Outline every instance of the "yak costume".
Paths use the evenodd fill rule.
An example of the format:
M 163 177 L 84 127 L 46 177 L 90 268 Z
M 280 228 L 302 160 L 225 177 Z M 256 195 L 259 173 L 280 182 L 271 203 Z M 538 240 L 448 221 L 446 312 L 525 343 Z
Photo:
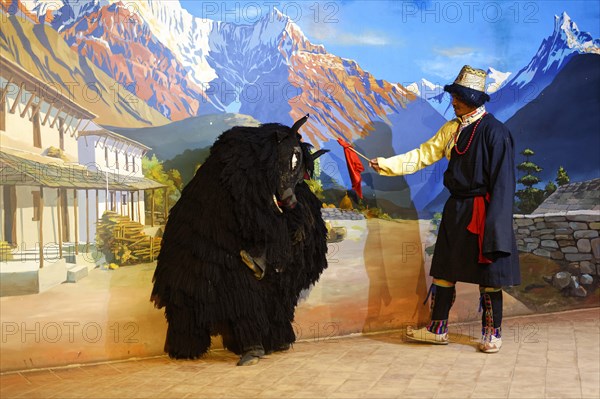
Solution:
M 181 197 L 171 210 L 165 229 L 153 282 L 152 300 L 158 308 L 164 307 L 168 325 L 165 350 L 172 358 L 198 358 L 209 350 L 212 335 L 222 334 L 224 347 L 241 356 L 239 365 L 255 363 L 265 353 L 288 349 L 295 339 L 292 323 L 300 292 L 315 283 L 326 266 L 327 230 L 321 215 L 321 204 L 303 180 L 312 174 L 315 159 L 325 151 L 311 154 L 309 145 L 300 141 L 299 128 L 307 119 L 308 115 L 289 127 L 278 124 L 265 124 L 258 127 L 235 127 L 223 133 L 215 142 L 208 158 L 182 192 Z
M 485 92 L 486 71 L 464 66 L 453 84 L 443 87 L 471 112 L 446 122 L 435 135 L 417 149 L 391 158 L 377 158 L 375 164 L 380 168 L 379 173 L 385 175 L 400 175 L 422 169 L 446 156 L 449 160 L 448 168 L 444 174 L 444 184 L 450 193 L 450 197 L 445 204 L 434 252 L 430 273 L 434 280 L 430 292 L 432 296 L 432 320 L 426 328 L 407 331 L 407 337 L 413 340 L 439 344 L 448 344 L 448 315 L 455 298 L 455 282 L 479 283 L 481 293 L 480 300 L 485 311 L 482 315 L 482 339 L 479 349 L 487 353 L 497 352 L 501 347 L 502 298 L 501 286 L 511 286 L 521 284 L 518 252 L 514 235 L 512 213 L 515 190 L 514 142 L 510 131 L 499 121 L 485 110 L 484 103 L 490 99 Z

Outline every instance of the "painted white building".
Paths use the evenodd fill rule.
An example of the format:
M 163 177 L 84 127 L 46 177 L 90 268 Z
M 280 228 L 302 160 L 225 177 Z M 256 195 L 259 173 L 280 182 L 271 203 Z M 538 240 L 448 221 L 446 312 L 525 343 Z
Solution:
M 98 171 L 97 177 L 105 180 L 104 190 L 97 190 L 97 199 L 88 198 L 89 207 L 93 207 L 92 216 L 98 219 L 104 211 L 109 210 L 128 216 L 133 220 L 142 224 L 146 224 L 145 215 L 144 190 L 157 188 L 161 186 L 143 177 L 142 170 L 142 158 L 150 148 L 140 143 L 100 127 L 93 123 L 86 130 L 79 133 L 78 147 L 79 162 L 90 170 Z M 95 225 L 90 228 L 90 236 L 95 237 Z M 126 184 L 129 189 L 125 190 L 120 188 L 120 184 Z M 86 203 L 82 192 L 81 203 Z
M 12 288 L 26 283 L 39 285 L 26 287 L 25 294 L 44 290 L 42 279 L 28 279 L 28 273 L 52 273 L 51 283 L 64 282 L 66 274 L 65 255 L 79 252 L 79 244 L 95 243 L 95 222 L 104 210 L 110 209 L 144 223 L 143 189 L 154 190 L 164 186 L 142 176 L 141 156 L 149 149 L 143 145 L 102 129 L 92 134 L 87 128 L 96 116 L 88 110 L 71 100 L 67 91 L 61 92 L 26 71 L 0 54 L 0 242 L 6 242 L 11 249 L 11 257 L 4 252 L 0 253 L 0 295 L 16 295 L 21 292 Z M 111 151 L 108 168 L 105 157 L 106 151 Z M 6 278 L 6 273 L 16 276 L 17 280 Z
M 2 211 L 1 216 L 0 240 L 8 243 L 20 254 L 33 252 L 41 254 L 45 245 L 49 252 L 56 252 L 56 247 L 66 242 L 76 241 L 76 194 L 75 179 L 71 175 L 78 162 L 77 134 L 80 128 L 91 121 L 95 115 L 72 101 L 64 94 L 49 86 L 0 54 L 0 182 Z M 44 256 L 37 259 L 40 268 L 44 266 Z M 58 248 L 59 258 L 62 258 L 62 248 Z

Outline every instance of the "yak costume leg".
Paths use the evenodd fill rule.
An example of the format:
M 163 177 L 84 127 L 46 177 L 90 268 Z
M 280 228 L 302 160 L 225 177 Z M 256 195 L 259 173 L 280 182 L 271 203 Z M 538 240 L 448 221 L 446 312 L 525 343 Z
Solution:
M 178 359 L 195 359 L 207 352 L 211 344 L 210 329 L 205 325 L 201 325 L 197 320 L 194 307 L 185 306 L 167 305 L 165 311 L 168 324 L 167 335 L 164 350 L 168 353 L 170 357 Z
M 262 345 L 261 331 L 257 331 L 255 321 L 248 319 L 244 319 L 242 320 L 237 320 L 232 326 L 233 334 L 236 344 L 241 350 L 241 357 L 237 364 L 239 366 L 252 365 L 258 363 L 261 357 L 265 355 L 265 351 Z M 267 326 L 264 326 L 266 331 Z
M 269 333 L 267 338 L 263 341 L 263 345 L 267 353 L 282 351 L 288 350 L 295 341 L 295 333 L 292 325 L 295 307 L 285 301 L 286 291 L 281 288 L 277 296 L 279 299 L 271 303 L 271 310 L 269 324 Z M 280 272 L 277 277 L 281 278 Z

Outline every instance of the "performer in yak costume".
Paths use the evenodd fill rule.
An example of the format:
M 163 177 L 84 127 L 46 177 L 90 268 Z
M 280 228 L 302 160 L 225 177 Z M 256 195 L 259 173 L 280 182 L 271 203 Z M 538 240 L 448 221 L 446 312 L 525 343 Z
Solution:
M 310 154 L 311 145 L 301 142 L 298 130 L 307 119 L 307 114 L 290 128 L 279 124 L 265 124 L 258 127 L 235 127 L 223 133 L 214 144 L 206 161 L 183 191 L 180 199 L 171 210 L 165 229 L 153 283 L 152 300 L 158 308 L 164 307 L 168 325 L 165 350 L 172 358 L 198 358 L 207 352 L 211 344 L 211 336 L 221 334 L 225 348 L 241 356 L 238 365 L 255 364 L 266 353 L 288 349 L 295 339 L 292 323 L 300 292 L 316 282 L 326 266 L 326 228 L 321 216 L 321 204 L 304 181 L 314 170 L 314 160 L 325 151 Z

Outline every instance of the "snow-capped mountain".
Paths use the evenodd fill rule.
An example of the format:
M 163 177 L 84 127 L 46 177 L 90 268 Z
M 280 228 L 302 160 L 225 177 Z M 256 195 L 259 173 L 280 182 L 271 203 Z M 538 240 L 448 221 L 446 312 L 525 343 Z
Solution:
M 36 14 L 41 22 L 49 24 L 55 28 L 59 32 L 75 23 L 85 16 L 96 11 L 102 7 L 110 4 L 108 0 L 56 0 L 52 1 L 42 0 L 23 0 L 22 4 L 32 12 Z
M 438 84 L 433 83 L 423 77 L 420 81 L 412 83 L 406 86 L 406 89 L 411 92 L 423 99 L 427 100 L 440 94 L 443 93 L 443 86 Z
M 513 72 L 502 72 L 495 69 L 489 66 L 487 73 L 486 92 L 490 95 L 495 92 L 502 88 L 505 83 L 512 73 Z
M 553 71 L 559 71 L 566 63 L 571 55 L 575 53 L 591 53 L 600 54 L 600 39 L 593 39 L 589 33 L 580 31 L 577 25 L 571 19 L 565 11 L 561 16 L 555 16 L 555 21 L 553 34 L 543 41 L 538 51 L 527 66 L 520 70 L 510 82 L 510 84 L 519 87 L 523 87 L 532 81 L 537 77 L 539 83 L 540 73 L 547 74 Z M 538 87 L 541 91 L 544 87 Z
M 563 12 L 561 16 L 555 16 L 554 31 L 550 36 L 543 40 L 536 54 L 526 66 L 519 71 L 499 90 L 492 95 L 489 108 L 498 119 L 505 121 L 526 104 L 534 100 L 552 81 L 557 74 L 575 54 L 600 54 L 600 39 L 594 39 L 588 32 L 581 32 L 576 24 L 571 19 L 567 13 Z
M 376 79 L 354 62 L 327 53 L 324 47 L 310 43 L 298 26 L 275 8 L 253 24 L 241 25 L 192 17 L 176 0 L 163 1 L 146 0 L 125 4 L 111 0 L 96 0 L 85 5 L 75 0 L 64 0 L 54 15 L 38 1 L 28 3 L 29 7 L 60 32 L 71 46 L 125 86 L 135 88 L 136 94 L 172 120 L 215 112 L 238 112 L 251 115 L 259 120 L 287 123 L 307 113 L 314 115 L 304 129 L 315 144 L 340 136 L 350 139 L 366 134 L 363 127 L 375 119 L 385 120 L 388 114 L 400 111 L 416 97 L 401 86 Z
M 431 82 L 423 77 L 420 81 L 406 85 L 406 89 L 422 99 L 427 101 L 437 112 L 446 117 L 447 112 L 450 104 L 449 97 L 443 90 L 443 85 Z M 450 119 L 453 115 L 452 110 L 450 107 Z
M 378 80 L 354 62 L 327 53 L 323 46 L 310 43 L 299 27 L 275 8 L 252 24 L 244 25 L 198 18 L 191 15 L 175 0 L 164 1 L 144 0 L 125 4 L 111 0 L 96 0 L 85 6 L 75 0 L 63 0 L 62 5 L 54 14 L 55 19 L 45 18 L 78 52 L 88 58 L 122 84 L 136 89 L 136 94 L 165 115 L 174 120 L 215 112 L 237 112 L 251 115 L 258 120 L 289 123 L 307 113 L 313 115 L 303 129 L 311 141 L 317 145 L 332 138 L 343 137 L 350 140 L 370 133 L 363 128 L 374 120 L 387 120 L 387 115 L 402 111 L 407 103 L 417 98 L 401 85 Z M 37 1 L 29 3 L 31 10 L 46 15 L 50 12 Z
M 174 53 L 157 38 L 139 14 L 133 13 L 119 2 L 103 6 L 91 12 L 87 12 L 75 23 L 63 28 L 60 33 L 67 43 L 81 55 L 86 57 L 133 93 L 172 120 L 179 120 L 198 114 L 201 108 L 216 110 L 205 98 L 204 89 L 193 81 L 190 74 Z

